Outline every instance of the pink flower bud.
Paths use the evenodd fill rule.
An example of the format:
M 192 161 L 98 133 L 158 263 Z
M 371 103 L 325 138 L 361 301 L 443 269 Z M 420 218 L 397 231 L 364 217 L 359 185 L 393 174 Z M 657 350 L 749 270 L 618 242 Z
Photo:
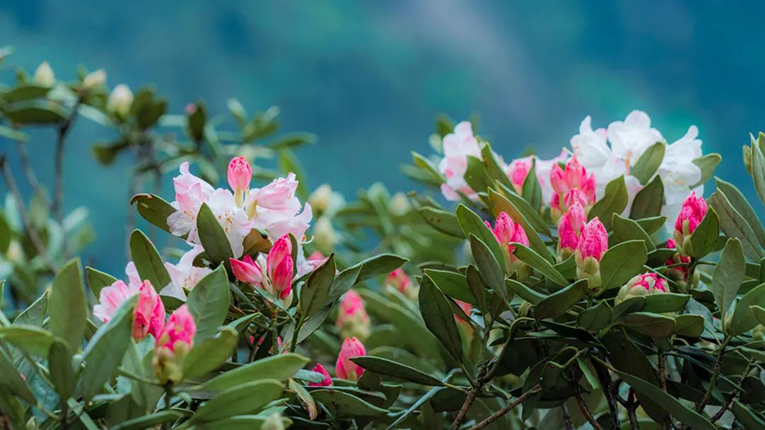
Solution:
M 469 303 L 463 301 L 457 300 L 455 300 L 457 304 L 468 317 L 470 317 L 473 306 Z M 455 314 L 455 319 L 458 321 L 462 321 L 461 317 Z
M 329 374 L 323 366 L 318 362 L 317 365 L 311 370 L 314 372 L 320 373 L 324 375 L 324 381 L 317 383 L 309 383 L 309 386 L 319 387 L 324 386 L 332 386 L 332 380 Z
M 392 286 L 404 295 L 412 285 L 412 283 L 410 279 L 402 269 L 399 268 L 389 273 L 386 278 L 384 284 Z
M 249 255 L 245 255 L 243 259 L 241 260 L 230 258 L 230 262 L 234 276 L 241 282 L 252 284 L 261 284 L 263 275 L 261 269 L 258 265 Z
M 252 171 L 251 167 L 244 157 L 240 156 L 232 159 L 228 167 L 228 171 L 227 176 L 229 185 L 234 192 L 239 191 L 248 190 L 252 176 Z
M 183 304 L 172 313 L 160 334 L 156 339 L 156 347 L 174 351 L 182 345 L 187 349 L 191 349 L 196 333 L 196 326 L 193 318 L 188 309 L 187 305 Z
M 554 163 L 550 172 L 550 179 L 551 185 L 556 195 L 562 194 L 566 194 L 569 189 L 565 173 L 561 168 L 558 163 Z
M 368 336 L 370 329 L 370 320 L 365 308 L 364 302 L 360 295 L 355 290 L 349 290 L 343 297 L 341 302 L 340 302 L 336 324 L 341 331 L 343 335 L 364 338 Z
M 667 281 L 655 273 L 643 273 L 634 277 L 625 285 L 621 288 L 615 300 L 615 304 L 618 304 L 630 297 L 641 296 L 664 293 L 669 291 Z
M 567 164 L 564 171 L 558 164 L 554 164 L 550 172 L 550 176 L 551 184 L 555 193 L 552 197 L 551 204 L 553 220 L 557 220 L 574 202 L 578 202 L 586 209 L 596 202 L 596 183 L 594 174 L 587 175 L 587 171 L 578 161 L 574 156 Z
M 679 215 L 676 220 L 675 227 L 675 231 L 685 235 L 689 235 L 693 233 L 708 211 L 708 207 L 706 202 L 703 197 L 697 197 L 694 190 L 684 201 Z
M 689 256 L 692 252 L 690 239 L 692 234 L 704 218 L 708 210 L 707 204 L 703 197 L 697 197 L 694 191 L 684 201 L 680 212 L 676 220 L 673 236 L 677 248 L 681 255 L 685 256 Z
M 133 313 L 133 325 L 132 334 L 133 338 L 139 341 L 145 338 L 148 334 L 152 334 L 156 338 L 159 336 L 163 328 L 165 320 L 165 309 L 160 297 L 155 290 L 151 283 L 148 280 L 143 282 L 139 289 L 138 300 Z
M 484 224 L 491 229 L 501 246 L 505 257 L 506 267 L 509 274 L 520 268 L 519 266 L 522 265 L 513 254 L 515 250 L 515 246 L 511 245 L 512 242 L 519 243 L 528 246 L 529 242 L 528 238 L 522 226 L 514 221 L 506 212 L 500 212 L 496 220 L 494 229 L 487 220 Z
M 278 265 L 273 269 L 271 279 L 275 295 L 282 300 L 287 299 L 291 292 L 291 286 L 294 269 L 292 257 L 288 255 L 278 263 Z M 268 270 L 271 270 L 270 265 Z
M 560 219 L 558 225 L 558 254 L 560 259 L 564 260 L 574 253 L 578 245 L 582 229 L 586 223 L 586 215 L 584 209 L 580 203 L 574 202 L 568 209 L 568 210 Z
M 522 190 L 523 184 L 531 168 L 532 164 L 530 160 L 526 159 L 517 159 L 512 162 L 509 167 L 509 177 L 517 192 L 519 192 Z
M 338 356 L 335 368 L 336 377 L 343 379 L 352 380 L 354 381 L 361 377 L 364 372 L 364 369 L 350 361 L 351 358 L 358 357 L 366 355 L 366 351 L 362 343 L 355 337 L 350 338 L 346 337 L 341 347 L 341 350 Z
M 274 271 L 285 258 L 290 257 L 291 260 L 292 250 L 292 244 L 289 235 L 283 235 L 274 243 L 267 257 L 267 265 L 269 277 L 273 278 Z
M 691 258 L 687 256 L 683 256 L 678 252 L 669 257 L 665 262 L 665 266 L 675 266 L 673 267 L 668 267 L 665 273 L 669 278 L 675 281 L 682 291 L 686 291 L 688 287 L 688 283 L 691 276 L 690 267 Z M 677 249 L 674 239 L 669 239 L 666 244 L 666 249 Z M 692 283 L 694 283 L 700 275 L 696 272 Z
M 588 223 L 583 226 L 575 254 L 575 259 L 577 266 L 577 277 L 580 279 L 588 279 L 590 288 L 597 288 L 601 286 L 600 263 L 601 258 L 608 248 L 608 235 L 606 229 L 596 216 Z

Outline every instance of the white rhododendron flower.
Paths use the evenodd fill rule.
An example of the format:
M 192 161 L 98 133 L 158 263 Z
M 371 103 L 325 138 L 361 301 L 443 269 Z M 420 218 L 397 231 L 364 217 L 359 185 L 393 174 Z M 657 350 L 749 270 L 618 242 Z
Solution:
M 446 183 L 442 185 L 441 189 L 444 196 L 447 200 L 455 201 L 460 199 L 460 192 L 472 200 L 477 200 L 477 194 L 467 183 L 464 178 L 468 165 L 467 157 L 472 156 L 481 159 L 481 151 L 477 140 L 473 134 L 472 126 L 470 122 L 464 121 L 456 125 L 453 133 L 447 134 L 443 139 L 443 143 L 444 157 L 439 164 L 439 171 L 446 178 Z
M 205 250 L 201 246 L 197 245 L 183 255 L 177 264 L 165 263 L 165 267 L 170 277 L 172 282 L 160 291 L 160 295 L 171 296 L 186 301 L 186 291 L 190 291 L 205 276 L 211 272 L 211 269 L 204 267 L 197 267 L 193 265 L 194 259 Z
M 636 110 L 630 113 L 624 121 L 617 121 L 610 124 L 607 130 L 601 128 L 593 131 L 589 115 L 582 121 L 578 135 L 572 137 L 570 141 L 573 153 L 584 167 L 595 174 L 597 199 L 602 198 L 608 183 L 621 176 L 625 177 L 629 200 L 624 214 L 629 214 L 635 196 L 642 188 L 637 178 L 630 174 L 631 169 L 650 146 L 665 139 L 659 131 L 651 127 L 650 117 L 644 112 Z M 667 146 L 664 158 L 657 172 L 662 177 L 665 193 L 665 205 L 662 209 L 662 215 L 668 216 L 667 228 L 671 228 L 671 220 L 675 220 L 684 199 L 692 192 L 691 187 L 701 180 L 701 169 L 692 162 L 697 158 L 702 156 L 701 141 L 697 139 L 698 129 L 693 125 L 682 139 Z M 703 186 L 695 189 L 700 194 L 703 190 Z
M 294 173 L 289 173 L 286 178 L 279 178 L 261 188 L 249 189 L 249 182 L 252 173 L 248 163 L 241 157 L 233 159 L 229 167 L 229 182 L 232 187 L 236 187 L 235 191 L 221 188 L 216 189 L 200 178 L 190 173 L 188 162 L 183 162 L 180 167 L 180 175 L 174 178 L 176 200 L 170 204 L 177 211 L 168 217 L 167 222 L 172 234 L 185 238 L 191 245 L 201 245 L 197 228 L 197 215 L 203 203 L 207 204 L 218 221 L 229 240 L 233 254 L 237 258 L 243 255 L 243 241 L 253 228 L 265 231 L 271 241 L 288 234 L 293 234 L 301 243 L 312 219 L 311 207 L 307 204 L 303 207 L 296 196 L 298 182 Z

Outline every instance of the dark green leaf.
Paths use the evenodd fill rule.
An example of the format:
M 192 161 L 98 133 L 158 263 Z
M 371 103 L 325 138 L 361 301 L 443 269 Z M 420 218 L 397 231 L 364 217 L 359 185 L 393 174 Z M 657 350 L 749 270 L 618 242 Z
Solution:
M 735 299 L 744 276 L 745 268 L 745 262 L 741 242 L 736 239 L 729 239 L 721 255 L 720 260 L 714 271 L 711 288 L 717 305 L 720 312 L 720 318 L 725 320 L 729 309 Z
M 238 336 L 237 332 L 229 328 L 224 328 L 216 337 L 210 338 L 205 340 L 199 344 L 195 345 L 184 360 L 182 365 L 183 373 L 183 379 L 187 380 L 204 375 L 217 369 L 229 358 L 236 347 L 238 340 Z
M 695 258 L 699 259 L 714 251 L 719 237 L 719 220 L 714 208 L 708 208 L 707 213 L 700 223 L 691 235 L 691 244 L 690 255 Z
M 169 216 L 176 212 L 175 208 L 159 196 L 152 194 L 136 194 L 130 201 L 131 205 L 135 204 L 138 212 L 142 217 L 153 225 L 158 227 L 167 232 L 170 232 L 167 220 Z
M 224 324 L 225 319 L 228 312 L 230 301 L 230 293 L 227 274 L 225 269 L 222 265 L 201 279 L 188 295 L 187 304 L 190 312 L 193 317 L 197 327 L 196 341 L 199 341 L 214 336 L 220 326 Z
M 599 302 L 596 306 L 587 309 L 580 314 L 577 321 L 578 325 L 584 329 L 591 332 L 596 332 L 608 327 L 612 318 L 612 312 L 610 307 L 607 302 L 604 300 Z
M 654 313 L 642 312 L 633 312 L 625 316 L 623 324 L 644 335 L 655 338 L 661 338 L 669 336 L 675 332 L 675 320 L 671 317 Z
M 117 279 L 110 275 L 90 267 L 86 267 L 87 278 L 89 286 L 93 294 L 97 298 L 99 298 L 101 290 L 105 287 L 111 286 L 113 283 L 117 282 Z
M 607 184 L 603 198 L 596 202 L 589 212 L 589 220 L 599 217 L 608 230 L 609 229 L 613 213 L 621 213 L 626 208 L 628 201 L 628 194 L 624 178 L 622 176 L 613 180 Z
M 539 303 L 544 300 L 547 296 L 540 293 L 519 282 L 512 279 L 506 279 L 506 285 L 511 291 L 524 300 L 529 302 L 534 305 Z
M 741 214 L 734 208 L 726 196 L 722 191 L 718 189 L 708 199 L 708 203 L 715 211 L 719 219 L 720 227 L 727 237 L 740 239 L 744 249 L 745 256 L 757 262 L 763 257 L 761 248 L 751 227 Z
M 695 188 L 704 183 L 713 177 L 715 169 L 722 159 L 720 155 L 715 153 L 711 153 L 693 160 L 693 163 L 698 166 L 701 170 L 702 176 L 700 180 L 697 184 L 693 184 L 690 188 Z
M 372 356 L 364 356 L 350 359 L 356 364 L 369 371 L 384 375 L 402 379 L 419 384 L 430 386 L 444 386 L 441 381 L 423 372 L 403 364 L 384 358 Z
M 748 430 L 765 430 L 765 421 L 757 414 L 748 407 L 737 400 L 734 399 L 731 408 L 737 420 Z
M 507 293 L 504 281 L 504 274 L 500 265 L 488 247 L 479 239 L 475 235 L 470 234 L 469 239 L 471 252 L 481 275 L 485 282 L 503 299 L 507 299 Z
M 637 219 L 659 216 L 664 202 L 664 187 L 660 176 L 657 175 L 642 189 L 636 194 L 633 203 L 630 214 L 630 218 Z
M 76 351 L 80 348 L 86 324 L 87 304 L 83 282 L 83 275 L 79 259 L 73 259 L 62 267 L 54 279 L 50 290 L 48 311 L 50 318 L 49 326 L 54 336 L 60 337 L 66 341 L 72 351 Z
M 464 178 L 468 185 L 476 192 L 485 192 L 493 184 L 487 173 L 483 162 L 479 159 L 473 156 L 467 155 L 467 169 L 465 173 Z
M 355 281 L 355 283 L 361 282 L 370 278 L 381 275 L 386 275 L 398 268 L 408 261 L 406 258 L 391 254 L 381 254 L 365 260 L 355 265 L 362 267 Z
M 50 352 L 48 357 L 50 378 L 53 383 L 54 388 L 58 394 L 62 399 L 66 399 L 71 395 L 74 390 L 75 384 L 75 378 L 71 353 L 65 343 L 57 340 L 50 345 Z
M 732 184 L 719 178 L 715 178 L 717 189 L 724 193 L 728 200 L 738 213 L 745 219 L 752 229 L 757 238 L 761 246 L 765 247 L 765 231 L 754 209 L 740 190 Z
M 428 207 L 422 207 L 418 209 L 418 211 L 425 221 L 439 231 L 455 237 L 462 238 L 463 234 L 455 215 L 451 213 L 435 208 Z
M 582 279 L 548 296 L 534 307 L 534 315 L 537 320 L 548 318 L 556 318 L 563 315 L 586 294 L 588 287 L 588 280 Z
M 643 271 L 643 267 L 647 260 L 647 250 L 644 241 L 633 240 L 621 243 L 611 248 L 604 254 L 600 264 L 600 268 L 603 288 L 607 289 L 620 287 L 636 275 Z
M 331 287 L 335 277 L 335 267 L 334 254 L 332 254 L 327 261 L 310 275 L 307 283 L 301 287 L 300 296 L 300 306 L 304 316 L 309 316 L 315 314 L 327 303 Z
M 663 142 L 657 142 L 645 150 L 631 170 L 630 173 L 638 179 L 641 185 L 645 185 L 653 176 L 656 172 L 661 164 L 664 158 L 666 148 L 666 144 Z
M 726 324 L 726 332 L 732 336 L 737 336 L 742 334 L 758 325 L 759 322 L 750 308 L 754 306 L 765 307 L 765 284 L 761 284 L 750 291 L 741 298 L 736 304 L 735 310 L 728 324 Z
M 308 363 L 309 359 L 294 353 L 288 353 L 271 356 L 236 368 L 220 375 L 208 381 L 202 385 L 202 389 L 208 391 L 222 391 L 239 385 L 244 383 L 268 379 L 273 379 L 279 381 L 285 381 L 294 375 L 300 369 Z
M 266 379 L 254 382 L 246 382 L 224 391 L 211 399 L 201 406 L 192 417 L 192 421 L 210 422 L 238 415 L 248 414 L 262 409 L 269 403 L 281 396 L 283 389 L 283 384 L 277 380 Z
M 552 264 L 528 247 L 519 243 L 511 243 L 515 247 L 514 254 L 517 258 L 540 272 L 551 281 L 559 285 L 567 285 L 568 281 L 555 268 Z
M 230 258 L 234 257 L 228 238 L 213 212 L 206 203 L 203 203 L 197 216 L 197 227 L 200 240 L 205 251 L 212 262 L 216 264 L 223 263 L 228 264 Z
M 70 113 L 59 104 L 51 101 L 35 100 L 15 103 L 9 107 L 5 112 L 7 116 L 14 124 L 21 125 L 46 125 L 59 123 L 67 119 Z
M 420 311 L 427 327 L 441 342 L 455 360 L 462 363 L 462 343 L 455 319 L 448 301 L 444 295 L 435 285 L 431 279 L 426 276 L 422 280 L 419 291 L 419 301 Z
M 26 351 L 32 354 L 47 357 L 49 353 L 50 344 L 55 340 L 49 331 L 36 326 L 19 324 L 14 323 L 12 326 L 0 327 L 0 339 Z
M 675 317 L 675 327 L 674 334 L 689 337 L 700 337 L 704 330 L 704 319 L 701 315 L 683 314 Z
M 429 269 L 425 269 L 423 273 L 432 280 L 444 294 L 455 299 L 470 303 L 476 305 L 478 301 L 469 287 L 466 276 L 461 274 L 462 273 L 441 270 Z
M 507 213 L 513 220 L 521 225 L 526 233 L 529 240 L 529 246 L 551 263 L 555 260 L 546 245 L 535 229 L 532 225 L 536 225 L 536 221 L 527 221 L 533 219 L 534 215 L 529 215 L 520 208 L 526 206 L 529 214 L 533 214 L 536 212 L 522 198 L 506 190 L 506 194 L 514 201 L 512 202 L 493 190 L 489 190 L 489 194 L 492 205 L 492 210 L 495 216 L 499 216 L 501 212 Z M 540 231 L 549 236 L 549 230 L 543 220 L 541 222 L 543 227 Z M 539 218 L 539 213 L 535 215 Z
M 145 234 L 139 230 L 134 230 L 131 235 L 130 240 L 130 253 L 139 275 L 141 279 L 150 281 L 155 290 L 159 291 L 172 282 L 172 281 L 156 248 Z
M 536 158 L 533 158 L 532 165 L 523 182 L 521 196 L 528 202 L 531 207 L 537 211 L 539 211 L 543 204 L 542 197 L 542 193 L 536 173 Z
M 466 238 L 469 238 L 472 233 L 474 235 L 487 246 L 503 271 L 506 269 L 505 266 L 504 254 L 501 247 L 494 234 L 479 216 L 461 203 L 456 210 L 457 218 Z
M 351 394 L 341 391 L 330 389 L 321 389 L 312 391 L 312 395 L 316 401 L 321 403 L 332 413 L 338 417 L 371 417 L 386 414 L 388 411 L 373 405 Z
M 645 296 L 645 306 L 641 309 L 645 312 L 659 313 L 676 312 L 681 310 L 690 299 L 692 297 L 686 294 L 666 293 L 660 294 L 652 294 Z
M 650 252 L 656 248 L 650 237 L 637 222 L 631 219 L 622 217 L 614 213 L 612 223 L 613 231 L 616 237 L 622 241 L 637 240 L 643 241 Z
M 164 423 L 171 423 L 187 415 L 187 414 L 182 411 L 176 410 L 171 410 L 167 411 L 162 411 L 135 418 L 125 421 L 111 428 L 110 430 L 142 430 L 156 427 Z

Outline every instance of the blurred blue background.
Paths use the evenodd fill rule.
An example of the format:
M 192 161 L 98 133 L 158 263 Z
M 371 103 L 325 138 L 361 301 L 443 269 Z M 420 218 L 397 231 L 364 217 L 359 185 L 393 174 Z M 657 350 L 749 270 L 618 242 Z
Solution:
M 318 135 L 318 144 L 298 150 L 312 189 L 326 181 L 350 198 L 357 189 L 381 180 L 392 190 L 410 190 L 414 185 L 400 174 L 399 165 L 410 160 L 409 149 L 430 153 L 427 141 L 438 111 L 460 120 L 475 112 L 481 116 L 481 131 L 508 160 L 533 144 L 541 155 L 552 156 L 577 132 L 580 120 L 592 114 L 594 126 L 603 127 L 636 108 L 646 110 L 670 142 L 682 136 L 689 125 L 698 124 L 705 152 L 720 152 L 726 159 L 717 172 L 756 199 L 741 162 L 741 145 L 748 142 L 748 133 L 765 128 L 762 48 L 765 29 L 758 20 L 765 6 L 672 1 L 616 2 L 465 2 L 446 0 L 363 2 L 354 0 L 329 2 L 171 1 L 116 3 L 88 0 L 26 0 L 0 2 L 0 41 L 17 49 L 9 61 L 33 71 L 42 60 L 49 60 L 59 79 L 74 79 L 77 64 L 107 69 L 109 86 L 124 82 L 133 88 L 151 82 L 169 99 L 172 113 L 181 113 L 185 104 L 203 98 L 212 112 L 225 112 L 226 99 L 236 96 L 250 112 L 280 106 L 282 131 L 309 131 Z M 123 226 L 126 213 L 130 160 L 123 158 L 112 168 L 98 167 L 90 155 L 90 144 L 111 137 L 110 131 L 81 119 L 71 137 L 67 157 L 67 207 L 89 206 L 99 239 L 88 251 L 103 269 L 118 274 L 125 263 Z M 51 184 L 53 132 L 36 133 L 30 147 L 42 178 Z M 1 76 L 6 82 L 13 78 L 11 70 Z

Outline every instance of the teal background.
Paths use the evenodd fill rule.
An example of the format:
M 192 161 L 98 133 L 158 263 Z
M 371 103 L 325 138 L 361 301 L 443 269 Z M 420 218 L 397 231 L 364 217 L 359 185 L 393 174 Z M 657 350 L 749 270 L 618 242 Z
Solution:
M 666 1 L 620 2 L 467 2 L 443 0 L 369 2 L 359 1 L 156 1 L 108 2 L 89 0 L 0 1 L 0 41 L 17 49 L 9 61 L 32 71 L 43 60 L 49 60 L 59 79 L 74 79 L 76 64 L 107 69 L 109 86 L 126 82 L 132 89 L 150 81 L 171 101 L 171 112 L 180 113 L 186 103 L 203 98 L 212 112 L 224 112 L 227 98 L 236 96 L 250 112 L 279 105 L 283 131 L 309 131 L 318 135 L 318 144 L 299 151 L 312 189 L 327 181 L 350 198 L 356 190 L 379 180 L 394 190 L 410 190 L 414 185 L 400 174 L 399 166 L 410 159 L 409 150 L 429 153 L 427 140 L 439 111 L 461 120 L 473 112 L 481 115 L 481 131 L 508 160 L 533 144 L 543 156 L 555 155 L 577 131 L 580 120 L 591 114 L 597 127 L 622 118 L 632 109 L 645 109 L 670 142 L 680 137 L 691 123 L 698 125 L 705 152 L 719 152 L 726 158 L 717 172 L 756 199 L 741 162 L 741 145 L 748 143 L 748 133 L 764 128 L 763 44 L 765 28 L 760 21 L 764 7 L 724 3 Z M 124 226 L 130 160 L 123 158 L 112 168 L 97 167 L 89 153 L 92 142 L 111 138 L 111 131 L 81 119 L 70 138 L 66 161 L 67 207 L 89 206 L 99 241 L 89 248 L 88 257 L 105 270 L 118 274 L 124 264 Z M 51 184 L 53 132 L 40 130 L 29 145 L 41 178 Z M 2 81 L 11 82 L 13 70 L 3 70 Z M 168 180 L 164 195 L 171 197 Z

